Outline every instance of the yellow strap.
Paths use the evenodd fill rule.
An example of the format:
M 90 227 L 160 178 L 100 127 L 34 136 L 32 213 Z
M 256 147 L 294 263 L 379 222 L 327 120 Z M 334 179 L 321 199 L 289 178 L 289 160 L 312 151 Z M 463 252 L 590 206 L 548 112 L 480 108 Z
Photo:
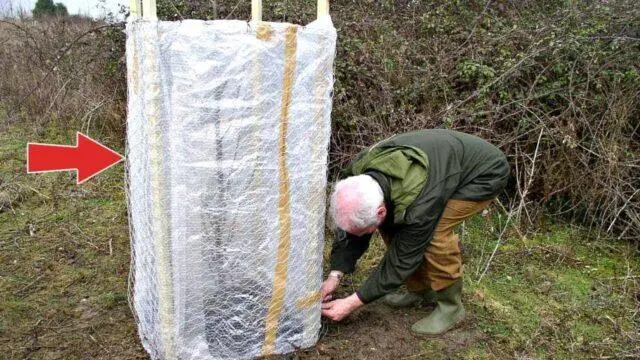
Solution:
M 260 23 L 257 28 L 256 31 L 256 36 L 258 39 L 266 41 L 271 39 L 273 32 L 273 31 L 272 27 L 268 24 L 264 23 Z
M 315 305 L 319 302 L 321 301 L 321 294 L 319 291 L 315 291 L 300 299 L 296 302 L 296 306 L 299 308 L 305 308 L 310 307 Z
M 278 208 L 280 241 L 278 245 L 272 297 L 266 318 L 265 339 L 263 346 L 263 355 L 273 354 L 275 350 L 275 344 L 280 314 L 283 306 L 286 284 L 288 262 L 291 243 L 291 223 L 289 177 L 286 161 L 288 120 L 292 96 L 292 89 L 296 64 L 297 32 L 297 26 L 289 26 L 285 32 L 285 43 L 284 52 L 285 58 L 284 67 L 282 101 L 280 119 L 278 158 L 279 178 L 279 193 Z

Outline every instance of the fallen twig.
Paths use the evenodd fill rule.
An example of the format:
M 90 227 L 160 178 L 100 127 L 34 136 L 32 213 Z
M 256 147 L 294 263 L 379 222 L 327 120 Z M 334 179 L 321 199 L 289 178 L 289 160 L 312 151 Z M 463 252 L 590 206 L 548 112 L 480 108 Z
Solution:
M 16 296 L 20 296 L 23 295 L 23 291 L 24 292 L 39 281 L 45 275 L 39 275 L 37 278 L 22 288 L 14 292 L 15 297 Z

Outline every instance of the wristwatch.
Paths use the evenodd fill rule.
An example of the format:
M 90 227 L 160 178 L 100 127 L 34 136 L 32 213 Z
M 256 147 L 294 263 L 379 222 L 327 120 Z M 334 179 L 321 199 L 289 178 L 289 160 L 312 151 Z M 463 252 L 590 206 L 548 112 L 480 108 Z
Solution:
M 343 276 L 343 273 L 340 271 L 339 271 L 333 270 L 335 271 L 331 271 L 328 275 L 328 277 L 335 277 L 340 281 Z

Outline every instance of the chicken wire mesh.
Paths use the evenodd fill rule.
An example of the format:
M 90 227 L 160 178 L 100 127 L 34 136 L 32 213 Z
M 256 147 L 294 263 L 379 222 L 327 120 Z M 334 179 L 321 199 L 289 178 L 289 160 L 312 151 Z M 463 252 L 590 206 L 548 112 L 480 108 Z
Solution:
M 131 301 L 143 346 L 153 359 L 241 359 L 276 353 L 284 353 L 316 344 L 320 325 L 320 297 L 326 178 L 336 33 L 328 15 L 304 27 L 279 23 L 250 23 L 232 20 L 169 22 L 130 18 L 127 25 L 128 98 L 127 173 L 132 245 Z

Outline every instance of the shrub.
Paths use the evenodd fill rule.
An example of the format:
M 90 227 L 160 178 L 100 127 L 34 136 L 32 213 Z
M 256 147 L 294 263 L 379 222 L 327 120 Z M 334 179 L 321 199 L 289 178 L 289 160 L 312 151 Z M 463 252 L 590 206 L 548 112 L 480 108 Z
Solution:
M 506 198 L 520 225 L 533 224 L 540 215 L 568 218 L 623 239 L 640 239 L 640 156 L 640 9 L 634 0 L 568 2 L 559 0 L 495 1 L 453 1 L 366 0 L 332 3 L 331 13 L 339 35 L 336 60 L 330 164 L 333 174 L 362 148 L 395 133 L 423 128 L 446 127 L 482 136 L 502 148 L 511 160 L 512 176 Z M 14 36 L 0 53 L 2 104 L 10 110 L 10 118 L 43 122 L 52 119 L 94 128 L 96 121 L 122 136 L 125 83 L 121 26 L 54 21 L 36 25 L 26 21 L 3 26 Z M 163 19 L 250 19 L 250 1 L 158 0 L 158 15 Z M 265 1 L 264 20 L 307 24 L 316 17 L 315 2 Z M 91 27 L 100 28 L 83 35 Z
M 55 3 L 51 0 L 38 0 L 36 3 L 34 8 L 32 12 L 34 17 L 51 16 L 64 16 L 68 15 L 67 9 L 64 4 L 60 3 Z
M 36 130 L 52 122 L 61 127 L 87 131 L 101 131 L 116 134 L 121 140 L 124 132 L 126 98 L 125 89 L 124 37 L 122 24 L 110 24 L 78 17 L 49 17 L 36 21 L 28 18 L 10 21 L 0 20 L 0 41 L 5 44 L 0 49 L 0 106 L 6 109 L 8 121 L 29 123 Z

